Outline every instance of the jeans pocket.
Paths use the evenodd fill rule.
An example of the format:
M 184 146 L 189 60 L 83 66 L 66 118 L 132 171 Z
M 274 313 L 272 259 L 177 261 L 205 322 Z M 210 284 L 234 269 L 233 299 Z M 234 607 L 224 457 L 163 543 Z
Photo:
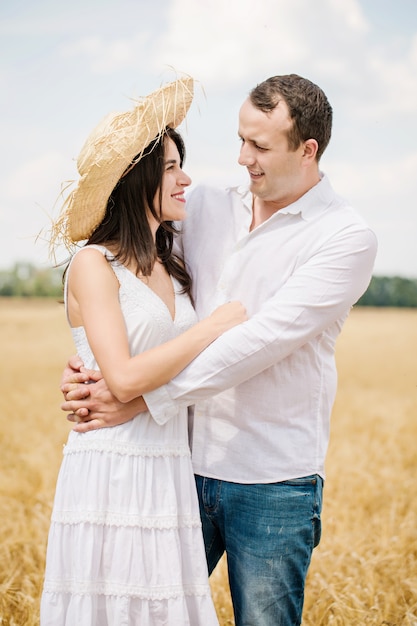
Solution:
M 283 484 L 291 486 L 308 487 L 314 486 L 322 479 L 316 474 L 304 477 L 283 481 L 282 485 Z
M 321 522 L 321 518 L 319 514 L 314 514 L 313 519 L 312 517 L 313 531 L 313 545 L 315 549 L 319 544 L 321 539 L 321 531 L 322 527 Z

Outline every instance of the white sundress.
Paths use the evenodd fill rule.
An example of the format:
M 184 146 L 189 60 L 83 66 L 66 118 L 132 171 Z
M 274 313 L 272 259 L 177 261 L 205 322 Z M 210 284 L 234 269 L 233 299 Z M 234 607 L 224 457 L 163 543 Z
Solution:
M 187 414 L 185 409 L 181 415 L 160 426 L 145 412 L 124 425 L 82 433 L 70 432 L 58 478 L 49 534 L 44 585 L 41 603 L 41 626 L 219 626 L 210 592 L 197 498 L 189 448 Z M 173 281 L 176 292 L 174 321 L 162 300 L 127 268 L 112 259 L 111 264 L 120 284 L 119 297 L 126 324 L 132 355 L 168 340 L 195 323 L 195 314 L 187 296 L 180 293 L 180 285 Z M 83 327 L 71 329 L 77 350 L 88 368 L 97 369 Z M 111 259 L 110 253 L 100 246 L 94 246 Z

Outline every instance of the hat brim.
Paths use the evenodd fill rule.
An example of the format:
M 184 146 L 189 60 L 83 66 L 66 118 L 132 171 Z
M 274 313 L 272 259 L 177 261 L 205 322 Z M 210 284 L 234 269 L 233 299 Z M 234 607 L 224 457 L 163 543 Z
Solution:
M 90 134 L 81 151 L 77 161 L 77 165 L 80 176 L 77 186 L 67 199 L 65 209 L 65 225 L 66 237 L 73 243 L 88 239 L 104 217 L 109 196 L 125 171 L 134 159 L 138 160 L 145 149 L 152 141 L 163 133 L 166 127 L 176 128 L 184 120 L 193 99 L 193 79 L 185 77 L 168 84 L 152 93 L 143 99 L 130 111 L 106 116 Z

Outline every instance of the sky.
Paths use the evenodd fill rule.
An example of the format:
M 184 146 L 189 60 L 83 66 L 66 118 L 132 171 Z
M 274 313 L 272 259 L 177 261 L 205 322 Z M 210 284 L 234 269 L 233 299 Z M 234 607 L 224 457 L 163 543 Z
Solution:
M 0 269 L 8 269 L 21 260 L 44 267 L 51 266 L 46 237 L 51 220 L 58 216 L 65 181 L 77 180 L 76 159 L 88 134 L 106 113 L 130 109 L 135 99 L 186 73 L 197 79 L 196 95 L 186 122 L 180 127 L 188 149 L 185 169 L 195 184 L 204 182 L 224 186 L 247 182 L 247 172 L 237 164 L 239 145 L 237 124 L 239 107 L 256 84 L 273 75 L 297 73 L 317 83 L 325 92 L 335 112 L 332 139 L 321 161 L 321 169 L 328 175 L 335 191 L 349 200 L 376 233 L 380 244 L 373 274 L 417 279 L 417 0 L 203 0 L 0 0 Z

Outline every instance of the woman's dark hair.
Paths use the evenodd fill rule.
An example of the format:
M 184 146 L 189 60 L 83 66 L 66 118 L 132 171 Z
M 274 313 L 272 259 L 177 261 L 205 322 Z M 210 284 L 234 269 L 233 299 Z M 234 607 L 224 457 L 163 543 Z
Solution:
M 167 127 L 162 135 L 150 143 L 146 148 L 137 163 L 129 168 L 119 181 L 109 197 L 104 218 L 88 240 L 86 244 L 113 244 L 119 251 L 114 255 L 122 264 L 134 263 L 138 274 L 149 276 L 158 257 L 170 275 L 177 279 L 183 288 L 183 292 L 191 296 L 191 279 L 182 260 L 172 253 L 173 239 L 177 231 L 172 222 L 161 221 L 162 204 L 162 180 L 165 169 L 165 146 L 168 138 L 173 140 L 179 152 L 181 168 L 185 157 L 185 145 L 180 135 L 174 130 Z M 148 210 L 160 223 L 156 235 L 156 246 L 148 220 Z M 159 193 L 159 209 L 154 205 L 156 193 Z

